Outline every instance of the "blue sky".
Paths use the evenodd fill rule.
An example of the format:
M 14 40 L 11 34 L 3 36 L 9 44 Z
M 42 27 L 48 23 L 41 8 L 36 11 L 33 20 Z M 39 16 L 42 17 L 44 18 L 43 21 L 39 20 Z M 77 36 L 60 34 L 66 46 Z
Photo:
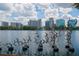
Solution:
M 22 17 L 28 17 L 28 18 L 32 17 L 41 18 L 45 18 L 45 10 L 49 9 L 49 8 L 53 9 L 54 8 L 60 8 L 58 7 L 67 8 L 71 8 L 71 6 L 73 4 L 65 4 L 67 3 L 63 4 L 65 3 L 60 4 L 62 3 L 54 4 L 53 3 L 47 4 L 17 4 L 19 3 L 15 4 L 9 3 L 11 4 L 7 3 L 8 4 L 4 3 L 0 3 L 0 19 L 1 17 L 4 18 L 12 18 L 17 17 L 15 18 Z M 79 14 L 79 10 L 75 8 L 72 8 L 72 10 L 67 14 L 69 14 L 74 17 L 75 15 L 77 17 Z M 63 14 L 64 13 L 60 13 L 61 17 Z M 52 6 L 56 5 L 55 6 L 55 7 Z
M 79 16 L 79 9 L 75 8 L 72 8 L 72 12 L 71 10 L 68 14 L 72 15 L 74 17 L 75 15 L 75 17 Z M 38 18 L 44 18 L 44 10 L 42 10 L 42 7 L 41 9 L 37 11 L 37 14 Z M 64 9 L 66 7 L 67 9 L 67 3 L 66 6 L 63 2 L 63 4 L 59 4 L 62 5 L 63 5 Z M 51 5 L 50 3 L 51 8 L 55 8 L 51 6 Z M 62 16 L 62 13 L 59 14 Z M 68 8 L 70 7 L 72 6 L 68 6 Z M 61 7 L 62 6 L 60 6 L 60 7 Z M 57 8 L 57 7 L 56 6 L 56 8 Z
M 35 5 L 36 11 L 37 13 L 37 17 L 40 18 L 44 18 L 44 9 L 42 9 L 42 7 L 38 5 Z
M 71 14 L 73 16 L 79 16 L 79 10 L 77 8 L 73 8 L 71 12 L 68 13 Z

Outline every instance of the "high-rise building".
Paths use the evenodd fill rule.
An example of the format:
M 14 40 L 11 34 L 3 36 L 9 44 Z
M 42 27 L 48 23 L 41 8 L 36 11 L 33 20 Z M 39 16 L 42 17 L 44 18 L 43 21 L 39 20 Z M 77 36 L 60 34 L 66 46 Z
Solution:
M 70 19 L 69 21 L 68 19 L 67 26 L 70 27 L 75 27 L 77 23 L 77 19 Z
M 46 27 L 50 27 L 50 21 L 48 20 L 49 21 L 45 21 L 45 25 Z
M 41 27 L 42 23 L 41 25 L 41 19 L 39 20 L 29 20 L 28 22 L 28 26 L 39 27 Z
M 10 22 L 10 26 L 19 27 L 23 25 L 20 23 L 14 22 Z
M 8 26 L 10 24 L 8 22 L 2 21 L 1 24 L 1 26 Z
M 54 22 L 53 18 L 48 18 L 50 19 L 46 21 L 45 24 L 46 27 L 53 27 L 54 26 Z
M 63 19 L 57 19 L 56 22 L 56 26 L 59 27 L 64 27 L 65 25 L 65 20 Z

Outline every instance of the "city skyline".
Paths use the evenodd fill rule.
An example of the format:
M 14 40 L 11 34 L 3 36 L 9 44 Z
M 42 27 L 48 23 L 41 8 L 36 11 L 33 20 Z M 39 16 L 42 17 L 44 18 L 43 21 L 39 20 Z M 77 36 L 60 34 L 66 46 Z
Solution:
M 47 20 L 49 20 L 47 19 L 51 17 L 54 18 L 54 20 L 55 20 L 59 18 L 61 18 L 65 20 L 66 22 L 69 18 L 73 19 L 71 18 L 78 18 L 79 20 L 79 10 L 72 6 L 74 4 L 72 3 L 0 3 L 0 21 L 4 21 L 2 20 L 7 21 L 16 21 L 20 22 L 21 20 L 25 25 L 29 20 L 29 19 L 33 20 L 34 19 L 39 20 L 37 19 L 42 19 L 43 24 L 44 26 L 44 22 Z
M 78 23 L 79 25 L 79 23 L 78 19 L 74 19 L 70 19 L 66 21 L 63 19 L 58 19 L 54 20 L 53 18 L 50 18 L 44 22 L 42 22 L 42 19 L 36 20 L 30 20 L 30 18 L 28 22 L 25 22 L 25 24 L 21 21 L 16 22 L 18 21 L 0 21 L 0 26 L 11 26 L 11 24 L 12 22 L 14 26 L 17 24 L 22 24 L 24 26 L 31 26 L 40 27 L 47 26 L 47 27 L 51 25 L 52 23 L 52 25 L 56 25 L 57 23 L 58 26 L 62 25 L 67 26 L 68 22 L 71 20 L 71 21 L 76 21 L 77 22 L 76 26 L 78 26 L 79 26 Z M 73 23 L 74 22 L 72 22 L 72 23 Z M 5 25 L 6 24 L 8 25 Z

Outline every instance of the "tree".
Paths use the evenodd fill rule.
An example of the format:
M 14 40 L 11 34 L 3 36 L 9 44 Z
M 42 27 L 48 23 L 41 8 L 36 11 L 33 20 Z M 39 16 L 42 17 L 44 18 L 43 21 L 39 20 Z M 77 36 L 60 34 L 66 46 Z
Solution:
M 74 3 L 73 6 L 78 9 L 79 9 L 79 3 Z

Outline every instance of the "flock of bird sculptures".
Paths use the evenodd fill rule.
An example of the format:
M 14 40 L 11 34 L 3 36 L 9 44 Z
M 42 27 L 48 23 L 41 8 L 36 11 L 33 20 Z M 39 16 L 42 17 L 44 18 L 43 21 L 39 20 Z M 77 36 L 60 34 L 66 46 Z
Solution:
M 38 33 L 35 33 L 36 34 L 36 37 L 35 37 L 35 42 L 38 45 L 38 48 L 37 48 L 37 53 L 42 53 L 44 47 L 43 46 L 44 43 L 49 43 L 52 42 L 52 46 L 51 46 L 53 51 L 52 53 L 58 53 L 59 52 L 59 48 L 57 47 L 57 45 L 56 45 L 56 38 L 59 36 L 57 32 L 53 31 L 48 32 L 51 34 L 51 39 L 49 40 L 49 37 L 48 36 L 49 34 L 48 33 L 45 33 L 45 40 L 44 39 L 39 39 L 40 38 Z M 13 41 L 13 43 L 5 43 L 5 45 L 7 49 L 7 54 L 11 54 L 12 55 L 14 50 L 15 50 L 15 47 L 14 46 L 17 46 L 18 47 L 18 46 L 21 46 L 21 49 L 24 55 L 26 52 L 29 51 L 29 43 L 31 43 L 32 40 L 30 36 L 28 36 L 28 39 L 23 39 L 23 41 L 20 41 L 19 38 L 16 38 L 16 40 Z M 65 47 L 68 50 L 69 53 L 73 53 L 75 51 L 74 48 L 72 47 L 72 44 L 71 44 L 71 34 L 72 34 L 72 31 L 67 31 L 67 35 L 66 36 L 68 37 L 66 39 L 67 40 L 67 45 Z M 0 46 L 0 54 L 2 54 L 2 50 L 4 49 Z M 17 55 L 20 55 L 19 53 Z M 27 54 L 28 56 L 29 54 Z M 17 46 L 18 43 L 18 46 Z M 42 54 L 39 54 L 42 55 Z M 52 54 L 55 55 L 55 54 Z M 22 54 L 21 54 L 22 55 Z
M 49 32 L 51 34 L 51 37 L 50 38 L 48 37 L 49 35 L 48 33 L 45 33 L 45 40 L 42 38 L 42 39 L 40 39 L 40 35 L 38 33 L 35 33 L 36 36 L 34 37 L 34 40 L 35 42 L 34 43 L 36 43 L 36 45 L 38 45 L 38 47 L 37 47 L 37 52 L 38 54 L 35 54 L 35 55 L 38 55 L 38 54 L 43 55 L 42 53 L 44 48 L 44 46 L 43 46 L 46 43 L 46 44 L 49 43 L 53 51 L 53 52 L 50 52 L 53 53 L 53 55 L 55 55 L 55 53 L 59 53 L 59 49 L 58 46 L 57 47 L 56 41 L 58 36 L 59 37 L 59 33 L 61 32 L 61 30 L 58 33 L 54 30 L 54 27 L 51 26 L 51 31 Z M 19 38 L 17 38 L 12 43 L 5 43 L 5 45 L 4 46 L 6 46 L 7 49 L 7 54 L 11 54 L 12 55 L 14 50 L 15 50 L 16 47 L 16 50 L 18 50 L 18 54 L 15 55 L 30 55 L 29 49 L 30 49 L 30 46 L 29 46 L 32 41 L 33 40 L 32 37 L 29 34 L 28 39 L 24 39 L 21 41 L 19 40 Z M 67 41 L 67 45 L 65 45 L 65 47 L 67 51 L 67 55 L 73 54 L 75 50 L 73 47 L 71 42 L 71 34 L 72 34 L 72 30 L 71 30 L 71 27 L 75 26 L 77 22 L 75 19 L 75 23 L 74 20 L 69 20 L 69 22 L 68 22 L 68 27 L 70 27 L 70 29 L 69 30 L 67 30 L 67 34 L 66 34 L 66 41 Z M 4 49 L 0 46 L 0 54 L 2 54 L 2 50 Z M 22 52 L 22 54 L 20 54 L 18 49 L 21 49 Z M 28 51 L 28 54 L 25 54 Z M 3 45 L 3 44 L 0 44 L 0 45 Z M 19 46 L 22 46 L 19 48 Z M 50 43 L 52 43 L 51 45 Z M 1 42 L 1 43 L 3 43 Z M 15 46 L 17 46 L 15 47 Z M 52 28 L 53 28 L 53 29 Z M 51 39 L 50 39 L 51 38 Z

